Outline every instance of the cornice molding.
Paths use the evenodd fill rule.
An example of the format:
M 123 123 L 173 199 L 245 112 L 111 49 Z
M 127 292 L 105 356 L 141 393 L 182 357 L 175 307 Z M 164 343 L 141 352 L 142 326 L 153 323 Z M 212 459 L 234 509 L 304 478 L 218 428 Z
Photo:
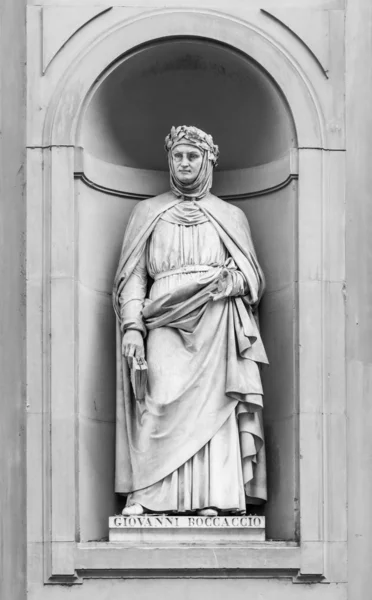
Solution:
M 169 183 L 168 172 L 134 168 L 108 163 L 93 156 L 83 149 L 79 147 L 76 151 L 74 177 L 96 191 L 133 200 L 142 200 L 163 193 L 169 189 Z M 216 171 L 212 191 L 224 200 L 243 200 L 272 193 L 285 187 L 292 181 L 298 179 L 297 164 L 297 150 L 293 149 L 277 160 L 272 162 L 247 168 L 228 171 Z

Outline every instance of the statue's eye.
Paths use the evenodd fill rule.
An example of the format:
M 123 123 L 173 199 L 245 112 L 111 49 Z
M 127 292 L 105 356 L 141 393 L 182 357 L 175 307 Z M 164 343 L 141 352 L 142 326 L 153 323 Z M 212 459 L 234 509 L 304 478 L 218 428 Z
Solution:
M 195 160 L 199 158 L 199 155 L 195 153 L 194 153 L 190 155 L 190 160 Z

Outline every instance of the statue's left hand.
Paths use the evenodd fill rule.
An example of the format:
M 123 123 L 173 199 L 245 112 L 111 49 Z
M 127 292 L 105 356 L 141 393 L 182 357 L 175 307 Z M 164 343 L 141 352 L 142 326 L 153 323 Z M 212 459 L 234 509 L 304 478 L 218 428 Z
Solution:
M 227 268 L 223 268 L 220 274 L 219 278 L 216 283 L 216 290 L 211 293 L 211 297 L 213 301 L 216 301 L 230 296 L 233 292 L 234 286 L 234 282 L 232 274 Z
M 133 357 L 135 356 L 138 362 L 141 362 L 145 360 L 145 355 L 144 342 L 142 334 L 138 330 L 132 329 L 134 330 L 128 329 L 124 334 L 122 342 L 122 352 L 123 356 L 127 358 L 130 369 L 132 367 Z

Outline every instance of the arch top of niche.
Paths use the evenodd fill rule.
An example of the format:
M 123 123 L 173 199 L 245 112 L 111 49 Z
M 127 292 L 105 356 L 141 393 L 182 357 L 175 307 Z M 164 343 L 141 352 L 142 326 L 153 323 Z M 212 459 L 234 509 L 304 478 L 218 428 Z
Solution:
M 310 55 L 294 56 L 259 26 L 221 13 L 198 9 L 173 9 L 145 13 L 103 29 L 94 42 L 84 49 L 68 67 L 53 91 L 43 130 L 43 145 L 58 146 L 53 152 L 31 153 L 30 161 L 39 161 L 40 185 L 30 184 L 28 245 L 32 250 L 29 263 L 38 251 L 37 272 L 42 271 L 39 295 L 28 293 L 28 305 L 33 314 L 40 316 L 40 297 L 43 304 L 43 325 L 33 329 L 29 347 L 40 347 L 40 373 L 47 374 L 39 383 L 47 417 L 41 422 L 45 444 L 40 445 L 41 459 L 44 463 L 42 496 L 45 522 L 45 545 L 46 583 L 82 583 L 82 577 L 90 577 L 103 572 L 128 574 L 125 565 L 133 565 L 146 576 L 160 576 L 169 566 L 169 548 L 160 549 L 155 562 L 149 559 L 152 549 L 132 553 L 132 549 L 103 547 L 101 543 L 76 543 L 76 460 L 74 411 L 76 406 L 76 355 L 73 351 L 76 337 L 76 187 L 74 183 L 74 161 L 79 157 L 79 128 L 90 100 L 96 89 L 118 64 L 144 45 L 176 37 L 208 38 L 242 53 L 258 64 L 279 87 L 293 118 L 299 148 L 330 149 L 332 140 L 326 125 L 329 108 L 325 92 L 328 82 Z M 327 515 L 337 511 L 344 498 L 328 486 L 324 489 L 324 474 L 339 464 L 327 450 L 340 442 L 340 436 L 335 438 L 339 415 L 324 410 L 340 404 L 339 383 L 330 386 L 329 379 L 337 350 L 328 323 L 343 322 L 343 303 L 334 303 L 334 288 L 343 282 L 325 285 L 327 274 L 339 270 L 339 256 L 343 256 L 342 210 L 329 214 L 329 207 L 335 205 L 335 195 L 342 187 L 343 168 L 341 151 L 331 158 L 328 153 L 302 151 L 298 152 L 301 181 L 298 193 L 298 255 L 299 325 L 298 390 L 300 417 L 299 509 L 301 533 L 300 544 L 267 542 L 256 548 L 220 548 L 216 559 L 215 549 L 204 548 L 201 561 L 200 548 L 177 550 L 177 565 L 184 564 L 187 573 L 199 578 L 202 568 L 218 576 L 229 568 L 234 573 L 238 564 L 243 576 L 296 577 L 306 583 L 324 580 L 325 564 L 338 560 L 338 555 L 329 551 Z M 282 173 L 297 174 L 296 166 L 286 159 L 284 163 L 269 166 L 277 182 L 283 181 Z M 101 164 L 99 172 L 91 165 L 90 171 L 102 188 L 112 179 Z M 115 173 L 120 188 L 122 171 Z M 319 368 L 319 356 L 324 357 L 324 364 Z M 331 188 L 336 176 L 341 182 Z M 58 66 L 57 59 L 49 72 Z M 342 465 L 343 454 L 337 453 Z M 64 460 L 59 459 L 62 447 Z
M 241 52 L 260 65 L 276 83 L 284 95 L 293 117 L 299 147 L 314 148 L 325 148 L 329 146 L 323 113 L 313 85 L 294 57 L 277 42 L 255 25 L 224 14 L 211 11 L 198 10 L 176 9 L 142 14 L 134 18 L 120 22 L 105 31 L 84 51 L 67 71 L 56 87 L 47 111 L 43 134 L 43 145 L 48 146 L 52 145 L 75 146 L 79 145 L 79 128 L 85 109 L 92 95 L 100 83 L 118 64 L 143 45 L 177 37 L 192 37 L 205 39 L 208 31 L 207 39 L 227 46 Z

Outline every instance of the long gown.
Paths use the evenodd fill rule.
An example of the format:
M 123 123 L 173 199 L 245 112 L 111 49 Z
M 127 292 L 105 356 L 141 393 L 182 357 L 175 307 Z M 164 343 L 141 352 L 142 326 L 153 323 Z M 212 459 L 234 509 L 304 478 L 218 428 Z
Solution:
M 150 414 L 160 417 L 169 400 L 169 405 L 182 396 L 184 403 L 184 387 L 190 385 L 194 394 L 201 373 L 210 373 L 211 380 L 209 389 L 213 391 L 213 377 L 217 391 L 225 381 L 219 382 L 219 377 L 226 378 L 219 365 L 226 363 L 227 330 L 222 325 L 225 299 L 208 303 L 208 309 L 197 329 L 191 336 L 169 327 L 162 327 L 147 331 L 141 314 L 147 297 L 152 301 L 190 281 L 198 280 L 227 262 L 229 255 L 214 227 L 194 201 L 184 201 L 163 213 L 148 241 L 145 249 L 120 298 L 121 321 L 124 329 L 139 329 L 146 337 L 145 348 L 149 369 L 148 392 L 141 410 L 141 426 L 145 437 L 147 418 Z M 212 506 L 224 511 L 244 512 L 250 491 L 244 483 L 253 478 L 253 473 L 243 473 L 244 467 L 238 423 L 239 415 L 245 412 L 244 418 L 252 418 L 252 411 L 240 402 L 233 411 L 226 412 L 221 425 L 210 439 L 182 464 L 150 485 L 141 489 L 136 489 L 128 496 L 128 504 L 138 503 L 151 511 L 190 511 Z M 249 363 L 249 373 L 252 396 L 258 412 L 254 415 L 254 419 L 261 419 L 262 390 L 258 366 L 254 361 L 244 361 Z M 242 273 L 235 270 L 235 282 L 241 296 L 247 292 L 247 284 Z M 253 470 L 252 462 L 246 461 L 245 468 Z M 157 427 L 153 418 L 148 421 L 152 428 Z M 192 380 L 184 384 L 188 372 Z M 253 448 L 247 452 L 256 453 L 258 448 Z M 180 368 L 184 370 L 181 377 Z

